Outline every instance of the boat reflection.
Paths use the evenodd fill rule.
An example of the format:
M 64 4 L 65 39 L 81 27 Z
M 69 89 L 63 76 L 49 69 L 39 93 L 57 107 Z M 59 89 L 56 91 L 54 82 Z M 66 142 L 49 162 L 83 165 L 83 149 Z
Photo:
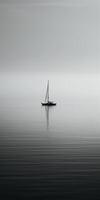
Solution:
M 54 119 L 54 111 L 55 111 L 55 107 L 52 106 L 45 106 L 45 115 L 46 115 L 46 128 L 47 130 L 50 130 L 50 128 L 52 127 L 53 124 L 50 123 L 53 122 L 54 120 L 53 120 Z M 53 118 L 53 119 L 52 119 Z
M 46 127 L 48 131 L 49 129 L 49 112 L 51 107 L 47 106 L 45 106 L 46 119 Z

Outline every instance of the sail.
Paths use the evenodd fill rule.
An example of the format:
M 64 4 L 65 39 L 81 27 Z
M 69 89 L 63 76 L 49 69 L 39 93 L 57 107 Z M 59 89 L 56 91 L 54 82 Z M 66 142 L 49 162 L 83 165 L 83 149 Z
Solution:
M 57 104 L 55 103 L 54 102 L 49 100 L 49 81 L 48 79 L 46 92 L 45 98 L 45 102 L 41 103 L 43 106 L 55 106 Z
M 49 80 L 48 80 L 46 93 L 45 100 L 45 102 L 49 102 Z

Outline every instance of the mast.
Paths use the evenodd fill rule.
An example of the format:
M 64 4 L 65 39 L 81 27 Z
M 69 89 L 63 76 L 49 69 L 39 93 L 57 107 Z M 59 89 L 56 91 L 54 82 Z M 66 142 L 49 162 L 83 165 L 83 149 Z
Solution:
M 49 103 L 49 79 L 48 81 L 48 99 L 47 97 Z
M 45 98 L 45 102 L 49 102 L 49 81 L 48 79 L 47 86 L 46 94 Z

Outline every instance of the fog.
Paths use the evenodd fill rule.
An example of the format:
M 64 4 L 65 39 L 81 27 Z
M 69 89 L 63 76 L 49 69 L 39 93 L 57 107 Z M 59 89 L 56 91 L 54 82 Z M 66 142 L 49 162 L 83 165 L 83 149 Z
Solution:
M 59 73 L 63 72 L 78 73 L 100 73 L 99 64 L 100 66 L 100 11 L 100 2 L 97 0 L 79 0 L 54 1 L 56 0 L 50 1 L 41 0 L 35 1 L 36 0 L 22 1 L 24 0 L 18 1 L 6 0 L 4 1 L 0 0 L 0 28 L 1 32 L 0 37 L 0 71 L 31 71 L 40 73 L 44 72 L 54 72 Z
M 34 94 L 33 95 L 35 99 L 35 95 L 38 95 L 38 101 L 45 96 L 47 81 L 48 79 L 50 82 L 50 92 L 52 98 L 54 96 L 56 99 L 58 96 L 62 98 L 69 96 L 69 95 L 80 98 L 88 97 L 90 96 L 92 101 L 93 96 L 94 97 L 96 98 L 100 97 L 100 75 L 98 74 L 68 74 L 44 73 L 37 73 L 15 72 L 17 73 L 11 72 L 2 72 L 0 75 L 0 95 L 5 94 L 8 96 L 13 95 L 18 95 L 19 92 L 21 96 L 26 95 Z
M 58 1 L 38 1 L 33 0 L 25 1 L 18 1 L 6 0 L 4 1 L 0 0 L 0 28 L 1 32 L 0 37 L 0 101 L 1 99 L 0 108 L 4 123 L 7 116 L 7 121 L 12 121 L 9 118 L 12 109 L 12 120 L 15 115 L 15 109 L 17 113 L 18 111 L 14 108 L 19 107 L 19 113 L 21 114 L 20 109 L 27 106 L 27 112 L 23 111 L 29 123 L 28 113 L 34 113 L 31 119 L 41 119 L 40 115 L 41 109 L 40 110 L 41 101 L 44 101 L 46 89 L 47 80 L 50 80 L 50 99 L 57 102 L 58 109 L 56 116 L 58 115 L 58 121 L 65 120 L 65 124 L 71 128 L 74 122 L 80 123 L 80 127 L 86 128 L 88 126 L 84 122 L 88 123 L 88 117 L 90 120 L 89 124 L 93 123 L 93 127 L 90 126 L 90 133 L 96 122 L 98 124 L 99 117 L 100 87 L 100 11 L 100 2 L 97 0 Z M 66 114 L 68 110 L 67 123 L 66 120 Z M 79 118 L 74 119 L 78 113 Z M 63 122 L 58 124 L 63 124 Z M 31 106 L 32 112 L 30 109 Z M 56 119 L 54 114 L 55 121 Z M 99 128 L 97 128 L 98 132 Z M 92 115 L 92 122 L 91 120 Z

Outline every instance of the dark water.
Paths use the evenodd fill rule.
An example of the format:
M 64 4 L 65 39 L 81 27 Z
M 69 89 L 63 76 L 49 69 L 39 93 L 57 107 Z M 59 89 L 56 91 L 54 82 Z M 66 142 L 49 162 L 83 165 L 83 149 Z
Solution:
M 1 110 L 0 125 L 0 192 L 2 196 L 2 199 L 49 199 L 89 199 L 100 199 L 99 193 L 100 187 L 100 109 L 99 101 L 87 99 L 78 100 L 68 99 L 64 101 L 59 101 L 56 107 L 50 108 L 41 107 L 39 99 L 34 99 L 34 97 L 29 98 L 13 97 L 0 97 L 1 101 L 0 112 Z

